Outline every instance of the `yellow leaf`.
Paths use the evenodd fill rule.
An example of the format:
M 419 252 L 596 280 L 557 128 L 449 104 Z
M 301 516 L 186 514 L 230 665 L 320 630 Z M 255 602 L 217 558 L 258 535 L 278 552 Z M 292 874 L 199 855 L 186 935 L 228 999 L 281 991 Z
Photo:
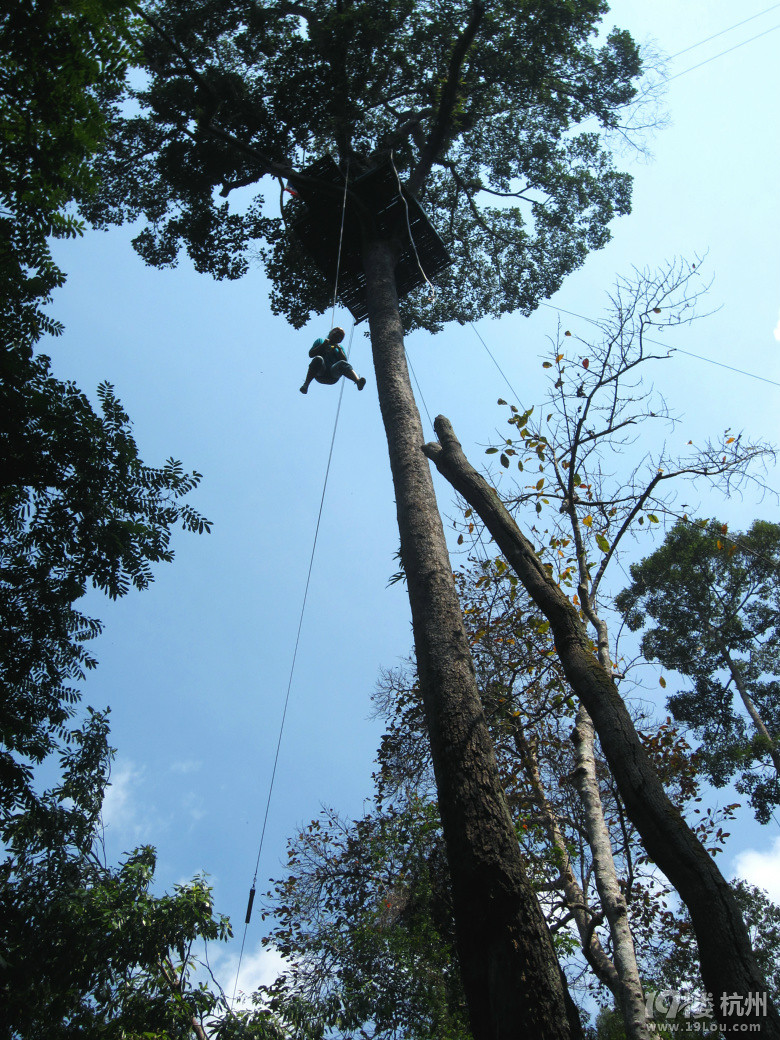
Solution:
M 662 688 L 666 688 L 667 683 L 666 682 L 663 676 L 662 675 L 659 679 L 659 683 Z
M 583 518 L 582 522 L 585 526 L 589 528 L 592 526 L 593 520 L 592 516 L 589 515 Z

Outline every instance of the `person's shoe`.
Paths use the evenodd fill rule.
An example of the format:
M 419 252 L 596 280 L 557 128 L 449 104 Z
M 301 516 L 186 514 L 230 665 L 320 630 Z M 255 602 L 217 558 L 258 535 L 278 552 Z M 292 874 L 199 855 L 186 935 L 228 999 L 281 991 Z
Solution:
M 357 387 L 360 392 L 366 386 L 366 377 L 360 377 L 357 382 Z
M 307 394 L 308 388 L 306 385 L 302 385 L 299 389 L 302 394 Z

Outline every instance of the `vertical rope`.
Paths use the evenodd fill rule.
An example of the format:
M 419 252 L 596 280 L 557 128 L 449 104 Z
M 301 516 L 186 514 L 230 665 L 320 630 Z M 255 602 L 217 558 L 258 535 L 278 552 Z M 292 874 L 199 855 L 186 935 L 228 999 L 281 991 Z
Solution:
M 396 179 L 398 187 L 398 192 L 405 209 L 407 226 L 409 236 L 413 251 L 420 271 L 431 292 L 430 303 L 433 304 L 436 297 L 436 291 L 425 272 L 421 264 L 418 252 L 412 231 L 408 204 L 404 195 L 399 175 L 394 163 L 393 156 L 393 152 L 391 149 L 390 156 L 390 160 Z
M 331 318 L 331 329 L 334 325 L 340 269 L 345 219 L 348 186 L 349 168 L 349 161 L 348 159 L 345 179 L 345 183 L 342 210 L 340 231 L 337 258 L 337 266 L 334 290 Z
M 327 462 L 326 469 L 305 586 L 291 665 L 265 809 L 258 851 L 252 883 L 249 893 L 243 933 L 230 1007 L 232 1012 L 235 1002 L 238 983 L 248 930 L 256 892 L 257 877 L 266 831 L 271 801 L 274 788 L 281 745 L 288 709 L 294 673 L 298 652 L 319 532 L 344 390 L 344 380 L 342 379 Z M 331 321 L 331 329 L 334 323 L 343 240 L 348 185 L 349 163 L 348 161 L 343 200 Z M 347 351 L 348 358 L 351 350 L 355 324 L 353 321 Z

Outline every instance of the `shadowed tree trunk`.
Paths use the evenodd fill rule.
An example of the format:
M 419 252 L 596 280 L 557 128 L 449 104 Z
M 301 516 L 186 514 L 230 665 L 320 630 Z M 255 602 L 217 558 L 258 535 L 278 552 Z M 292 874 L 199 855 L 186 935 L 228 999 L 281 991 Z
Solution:
M 408 583 L 416 653 L 453 889 L 459 959 L 474 1040 L 508 1040 L 512 1038 L 573 1038 L 582 1036 L 578 1013 L 570 998 L 538 900 L 525 872 L 477 689 L 474 670 L 428 464 L 422 453 L 423 431 L 408 375 L 394 276 L 395 252 L 389 241 L 369 241 L 364 248 L 370 331 L 380 404 L 388 442 L 401 540 L 401 556 Z
M 714 1010 L 727 1035 L 742 1035 L 750 1023 L 761 1036 L 780 1038 L 780 1019 L 775 1008 L 769 1005 L 767 1017 L 758 1013 L 748 995 L 766 993 L 766 983 L 756 963 L 745 926 L 727 881 L 668 796 L 643 746 L 611 675 L 593 653 L 592 644 L 573 604 L 546 572 L 531 545 L 485 479 L 468 462 L 448 420 L 440 415 L 433 424 L 440 443 L 425 444 L 423 452 L 479 515 L 535 603 L 548 618 L 566 677 L 591 717 L 628 814 L 639 833 L 647 851 L 675 887 L 688 908 L 698 942 L 702 979 L 714 999 Z M 737 994 L 737 1001 L 720 1003 L 723 995 Z M 740 1013 L 746 1006 L 751 1010 L 746 1014 Z

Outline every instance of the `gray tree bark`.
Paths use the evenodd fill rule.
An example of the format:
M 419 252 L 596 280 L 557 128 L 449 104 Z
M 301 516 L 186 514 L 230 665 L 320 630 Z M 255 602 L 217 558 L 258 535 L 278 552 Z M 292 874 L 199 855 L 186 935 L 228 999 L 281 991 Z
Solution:
M 539 811 L 540 819 L 555 850 L 559 869 L 559 881 L 567 906 L 577 928 L 584 955 L 598 979 L 608 987 L 617 1001 L 619 1001 L 620 981 L 615 965 L 602 946 L 595 931 L 593 913 L 587 905 L 586 895 L 575 876 L 565 837 L 562 831 L 558 815 L 550 802 L 541 777 L 536 749 L 526 737 L 520 725 L 516 723 L 513 727 L 513 740 L 532 791 L 533 800 Z
M 780 1039 L 780 1016 L 771 1004 L 765 1017 L 752 1008 L 747 1015 L 738 1012 L 748 1006 L 748 995 L 766 992 L 766 984 L 753 955 L 748 934 L 728 883 L 668 796 L 640 740 L 612 677 L 593 653 L 592 644 L 574 606 L 546 572 L 533 549 L 493 489 L 468 462 L 448 420 L 440 415 L 433 424 L 440 442 L 425 445 L 423 451 L 479 515 L 531 597 L 550 622 L 556 648 L 569 683 L 592 718 L 604 752 L 631 819 L 640 834 L 646 850 L 675 887 L 688 908 L 699 946 L 701 972 L 706 988 L 714 996 L 714 1010 L 724 1028 L 724 1035 L 743 1036 L 746 1027 L 753 1024 L 760 1036 Z M 724 994 L 738 994 L 740 1001 L 720 1003 Z
M 395 251 L 388 241 L 367 241 L 364 250 L 371 341 L 381 410 L 387 437 L 401 539 L 401 557 L 408 584 L 420 686 L 426 712 L 438 798 L 452 881 L 459 958 L 474 1040 L 553 1040 L 582 1037 L 579 1015 L 570 998 L 538 900 L 525 872 L 482 708 L 429 467 L 422 453 L 423 433 L 408 374 L 394 275 Z
M 575 780 L 583 806 L 589 846 L 593 857 L 593 865 L 600 902 L 609 925 L 613 946 L 613 958 L 619 981 L 617 996 L 629 1040 L 648 1040 L 650 1034 L 646 1024 L 645 1003 L 628 916 L 627 906 L 619 882 L 613 856 L 609 830 L 605 818 L 597 777 L 594 751 L 595 737 L 593 723 L 585 708 L 580 706 L 573 735 L 576 757 Z

